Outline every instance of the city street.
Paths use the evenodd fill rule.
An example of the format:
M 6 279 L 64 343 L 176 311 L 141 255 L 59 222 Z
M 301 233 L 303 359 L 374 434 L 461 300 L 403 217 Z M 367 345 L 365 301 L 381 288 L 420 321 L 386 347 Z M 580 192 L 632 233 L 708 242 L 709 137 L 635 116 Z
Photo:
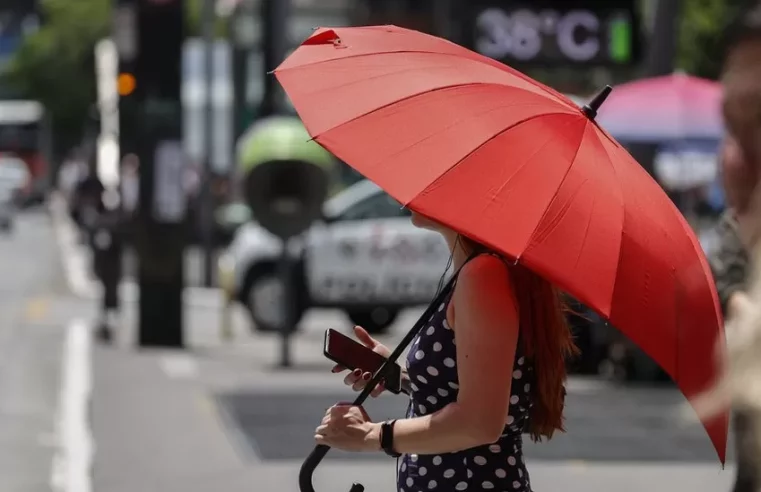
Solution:
M 44 212 L 31 212 L 20 217 L 14 235 L 0 238 L 0 263 L 3 269 L 0 300 L 5 314 L 0 325 L 3 355 L 0 367 L 0 466 L 4 491 L 60 490 L 66 492 L 184 491 L 297 491 L 297 473 L 301 462 L 312 446 L 312 431 L 327 406 L 353 396 L 329 370 L 330 365 L 321 355 L 322 331 L 329 327 L 347 329 L 350 325 L 341 313 L 327 311 L 310 313 L 293 343 L 293 368 L 278 369 L 279 338 L 251 334 L 242 310 L 235 309 L 232 340 L 224 340 L 219 332 L 220 302 L 214 291 L 190 290 L 186 305 L 189 351 L 136 351 L 132 342 L 137 304 L 125 302 L 123 327 L 113 348 L 91 344 L 86 336 L 95 305 L 93 297 L 75 297 L 69 289 L 86 281 L 85 263 L 68 249 L 66 225 L 56 221 L 56 228 Z M 732 477 L 731 466 L 722 471 L 701 429 L 678 415 L 683 398 L 670 387 L 621 388 L 596 379 L 574 378 L 569 382 L 568 432 L 547 443 L 525 445 L 535 490 L 727 491 Z M 369 491 L 394 490 L 394 462 L 381 454 L 353 455 L 333 451 L 315 474 L 315 489 L 325 492 L 347 490 L 353 479 L 363 482 Z M 375 419 L 402 415 L 405 399 L 389 395 L 370 402 L 366 408 Z M 392 344 L 414 320 L 415 312 L 405 314 L 385 341 Z
M 67 464 L 63 458 L 63 437 L 69 424 L 63 422 L 62 365 L 69 321 L 85 319 L 90 302 L 77 299 L 68 293 L 50 218 L 42 210 L 25 213 L 19 217 L 12 234 L 0 236 L 0 310 L 3 314 L 0 318 L 0 476 L 1 490 L 11 492 L 44 491 L 54 486 L 59 490 L 75 490 L 62 487 Z

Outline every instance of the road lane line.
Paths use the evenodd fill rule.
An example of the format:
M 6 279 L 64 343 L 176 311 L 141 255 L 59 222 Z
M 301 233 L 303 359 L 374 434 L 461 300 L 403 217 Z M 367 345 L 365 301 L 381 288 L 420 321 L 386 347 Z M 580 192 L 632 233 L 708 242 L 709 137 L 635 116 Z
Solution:
M 54 229 L 67 281 L 71 290 L 78 296 L 88 298 L 98 294 L 96 287 L 88 276 L 89 271 L 87 258 L 78 242 L 78 231 L 72 221 L 67 214 L 65 203 L 61 197 L 53 196 L 50 202 L 50 211 L 53 218 Z
M 172 354 L 161 357 L 159 364 L 166 376 L 172 379 L 193 379 L 198 373 L 198 365 L 196 361 L 192 356 Z
M 75 321 L 68 326 L 62 357 L 62 378 L 59 396 L 59 405 L 56 426 L 58 446 L 54 456 L 50 484 L 54 491 L 61 492 L 92 492 L 91 473 L 94 449 L 88 411 L 90 404 L 92 385 L 91 349 L 92 343 L 90 329 L 84 321 Z

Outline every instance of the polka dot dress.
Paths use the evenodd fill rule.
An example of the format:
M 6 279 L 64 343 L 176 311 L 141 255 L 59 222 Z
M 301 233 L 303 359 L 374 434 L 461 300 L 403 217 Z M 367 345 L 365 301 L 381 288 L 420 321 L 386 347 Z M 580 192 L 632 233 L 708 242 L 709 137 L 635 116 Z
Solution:
M 522 430 L 527 421 L 530 405 L 530 392 L 533 369 L 523 354 L 520 342 L 513 369 L 513 377 L 509 411 L 502 436 L 494 443 L 459 452 L 436 455 L 404 455 L 400 460 L 398 479 L 398 492 L 451 491 L 470 491 L 531 492 L 531 487 L 522 452 Z M 410 379 L 411 394 L 407 417 L 425 416 L 438 410 L 457 400 L 458 387 L 455 334 L 446 321 L 446 308 L 452 293 L 412 343 L 406 362 L 407 369 Z

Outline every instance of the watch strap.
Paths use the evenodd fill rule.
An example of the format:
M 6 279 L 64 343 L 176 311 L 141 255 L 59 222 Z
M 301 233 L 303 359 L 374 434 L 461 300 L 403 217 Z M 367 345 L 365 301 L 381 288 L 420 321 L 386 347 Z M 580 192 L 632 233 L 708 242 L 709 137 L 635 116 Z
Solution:
M 393 428 L 396 420 L 390 420 L 382 423 L 381 425 L 380 440 L 380 444 L 383 451 L 388 455 L 392 457 L 397 458 L 402 455 L 394 450 L 394 441 Z

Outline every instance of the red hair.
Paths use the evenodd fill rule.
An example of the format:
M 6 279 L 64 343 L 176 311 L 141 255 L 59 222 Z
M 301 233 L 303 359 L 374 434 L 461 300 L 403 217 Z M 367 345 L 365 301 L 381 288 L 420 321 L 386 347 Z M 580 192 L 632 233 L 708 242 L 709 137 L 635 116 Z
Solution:
M 565 431 L 563 421 L 564 395 L 564 383 L 567 377 L 566 360 L 577 355 L 579 351 L 575 344 L 566 316 L 567 309 L 561 292 L 549 282 L 522 265 L 518 264 L 510 267 L 511 278 L 519 310 L 519 327 L 525 350 L 526 356 L 533 361 L 534 373 L 534 382 L 531 389 L 533 405 L 530 411 L 529 432 L 533 441 L 540 441 L 544 437 L 550 439 L 556 430 Z
M 534 372 L 534 381 L 531 388 L 533 406 L 530 411 L 529 432 L 533 441 L 537 442 L 545 438 L 550 439 L 556 430 L 564 432 L 563 415 L 565 391 L 564 384 L 567 377 L 566 360 L 579 354 L 565 314 L 570 311 L 567 307 L 562 292 L 546 280 L 521 264 L 506 261 L 509 267 L 512 284 L 518 305 L 519 319 L 519 328 L 526 357 L 533 362 Z M 489 252 L 486 247 L 460 235 L 465 251 L 474 252 Z

